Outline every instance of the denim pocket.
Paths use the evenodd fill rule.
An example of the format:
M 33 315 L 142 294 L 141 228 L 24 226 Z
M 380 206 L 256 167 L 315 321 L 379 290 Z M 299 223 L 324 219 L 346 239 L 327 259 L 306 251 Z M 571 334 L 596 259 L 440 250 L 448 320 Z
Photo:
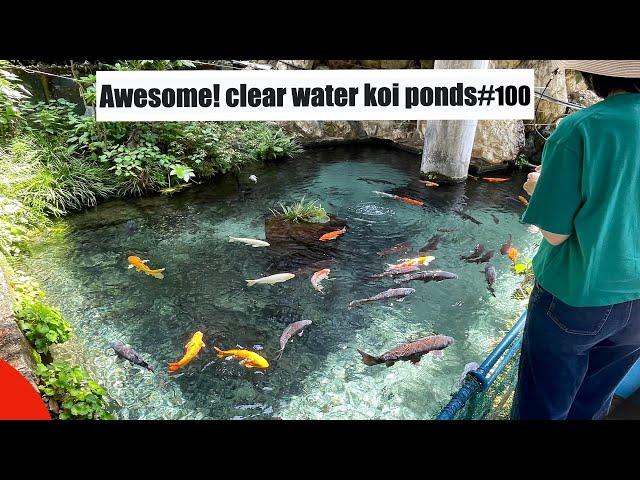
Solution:
M 568 333 L 582 335 L 597 335 L 601 330 L 612 312 L 614 305 L 598 307 L 572 307 L 559 300 L 557 297 L 553 296 L 548 309 L 547 314 L 561 329 Z

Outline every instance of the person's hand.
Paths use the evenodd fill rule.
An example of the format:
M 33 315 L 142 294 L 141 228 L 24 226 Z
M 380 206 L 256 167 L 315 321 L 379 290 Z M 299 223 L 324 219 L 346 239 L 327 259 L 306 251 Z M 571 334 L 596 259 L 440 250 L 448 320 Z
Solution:
M 528 174 L 527 181 L 524 183 L 523 188 L 531 197 L 535 189 L 539 176 L 540 176 L 541 166 L 536 166 L 535 171 Z

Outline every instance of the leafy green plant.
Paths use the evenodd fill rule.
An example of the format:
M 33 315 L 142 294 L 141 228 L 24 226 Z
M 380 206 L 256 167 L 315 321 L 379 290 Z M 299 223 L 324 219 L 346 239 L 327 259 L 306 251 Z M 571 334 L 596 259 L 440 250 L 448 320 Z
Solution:
M 106 390 L 90 378 L 84 370 L 78 367 L 69 365 L 63 362 L 54 362 L 49 365 L 38 364 L 36 372 L 40 378 L 42 384 L 38 387 L 48 401 L 51 409 L 55 412 L 60 420 L 73 419 L 85 419 L 100 420 L 113 418 L 107 409 L 107 394 Z
M 11 66 L 9 62 L 5 60 L 0 60 L 0 137 L 12 129 L 19 118 L 20 118 L 22 105 L 30 94 L 28 90 L 22 85 L 20 78 L 8 70 Z
M 84 100 L 85 104 L 90 105 L 95 105 L 96 101 L 96 74 L 81 77 L 77 80 L 82 88 L 81 93 Z
M 96 122 L 94 117 L 80 114 L 78 106 L 63 99 L 44 102 L 28 103 L 21 93 L 23 89 L 17 77 L 8 71 L 9 63 L 0 61 L 0 117 L 7 119 L 0 128 L 0 252 L 14 257 L 29 248 L 29 239 L 50 225 L 49 215 L 57 216 L 96 205 L 101 200 L 114 197 L 140 196 L 154 192 L 176 193 L 194 181 L 229 172 L 252 162 L 293 155 L 301 149 L 294 139 L 273 125 L 263 122 L 114 122 Z M 118 63 L 120 69 L 149 69 L 194 68 L 190 61 L 140 60 Z M 95 76 L 89 75 L 79 79 L 85 101 L 90 104 L 95 98 Z M 3 136 L 8 127 L 11 132 L 11 136 Z
M 17 255 L 27 247 L 27 241 L 30 236 L 48 226 L 49 221 L 46 215 L 46 203 L 40 198 L 30 198 L 26 195 L 25 190 L 37 172 L 37 163 L 29 142 L 25 142 L 22 138 L 14 138 L 10 144 L 0 147 L 0 170 L 3 174 L 0 178 L 0 253 L 10 256 Z
M 77 116 L 76 109 L 78 108 L 75 104 L 64 99 L 58 99 L 46 102 L 28 103 L 24 104 L 22 108 L 25 124 L 24 129 L 37 135 L 42 135 L 59 136 L 67 134 L 70 129 L 73 118 Z
M 14 311 L 18 325 L 39 354 L 48 355 L 50 345 L 55 344 L 62 343 L 69 339 L 71 334 L 71 329 L 69 325 L 58 310 L 45 304 L 42 301 L 25 298 L 16 303 L 14 307 Z
M 189 182 L 189 180 L 195 176 L 195 174 L 192 168 L 185 165 L 177 164 L 171 165 L 170 175 L 175 177 L 185 182 Z
M 72 211 L 96 205 L 100 199 L 109 197 L 114 193 L 118 182 L 110 173 L 97 164 L 77 157 L 69 156 L 67 149 L 57 141 L 27 136 L 16 137 L 6 148 L 0 148 L 0 167 L 8 173 L 6 179 L 0 187 L 0 194 L 18 201 L 27 209 L 45 214 L 62 215 Z
M 304 196 L 300 201 L 290 205 L 285 205 L 280 202 L 280 211 L 271 209 L 272 215 L 282 217 L 291 223 L 298 223 L 301 221 L 315 223 L 325 223 L 330 220 L 326 210 L 319 204 L 317 200 L 305 201 Z
M 258 128 L 250 133 L 245 140 L 245 147 L 256 160 L 266 160 L 275 159 L 281 157 L 291 157 L 303 150 L 292 136 L 286 135 L 282 129 L 276 129 L 275 128 Z
M 520 153 L 516 158 L 514 164 L 515 162 L 515 166 L 519 169 L 521 169 L 525 166 L 529 165 L 529 162 L 527 157 L 524 153 Z
M 63 362 L 51 362 L 50 345 L 64 342 L 71 336 L 71 329 L 58 310 L 45 303 L 45 295 L 39 284 L 19 269 L 10 276 L 11 290 L 15 300 L 14 311 L 18 324 L 34 348 L 31 352 L 36 365 L 36 373 L 40 379 L 39 389 L 50 410 L 61 419 L 111 419 L 111 415 L 107 410 L 106 390 L 89 378 L 86 372 L 78 367 L 69 365 Z
M 130 197 L 128 196 L 140 197 L 151 192 L 161 191 L 167 184 L 167 180 L 164 173 L 152 167 L 146 167 L 135 176 L 129 176 L 123 179 L 117 190 L 117 196 L 122 197 Z
M 112 162 L 114 165 L 108 169 L 114 171 L 117 176 L 136 176 L 150 166 L 155 166 L 163 168 L 169 168 L 174 158 L 169 155 L 163 154 L 157 146 L 149 146 L 129 147 L 125 145 L 119 145 L 111 149 L 106 150 L 100 157 L 101 162 Z
M 116 190 L 117 182 L 110 174 L 101 167 L 78 158 L 64 158 L 64 156 L 57 156 L 53 151 L 51 156 L 40 172 L 39 178 L 41 183 L 36 185 L 39 191 L 33 194 L 41 195 L 51 213 L 59 215 L 89 207 L 95 206 L 99 200 L 109 198 Z
M 45 299 L 45 293 L 41 288 L 40 284 L 27 275 L 21 270 L 17 270 L 10 276 L 10 284 L 14 295 L 17 300 L 27 299 L 33 301 Z

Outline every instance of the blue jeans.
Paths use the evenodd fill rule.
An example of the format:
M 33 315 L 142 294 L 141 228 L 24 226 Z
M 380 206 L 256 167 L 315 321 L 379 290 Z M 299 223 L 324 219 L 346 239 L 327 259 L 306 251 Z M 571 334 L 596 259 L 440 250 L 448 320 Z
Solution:
M 512 412 L 512 419 L 603 419 L 607 415 L 616 387 L 640 356 L 640 300 L 599 307 L 571 307 L 536 284 L 530 297 L 519 366 L 518 380 Z

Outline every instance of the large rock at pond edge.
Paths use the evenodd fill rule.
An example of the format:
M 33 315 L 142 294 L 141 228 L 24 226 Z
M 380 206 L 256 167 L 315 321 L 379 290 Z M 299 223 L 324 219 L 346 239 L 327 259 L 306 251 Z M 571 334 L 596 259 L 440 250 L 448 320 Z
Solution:
M 412 62 L 409 60 L 380 60 L 380 69 L 406 69 L 412 67 Z
M 19 372 L 37 389 L 37 379 L 35 375 L 35 364 L 31 356 L 31 348 L 28 342 L 20 330 L 13 315 L 12 304 L 5 276 L 0 268 L 0 358 L 10 364 Z
M 274 122 L 288 133 L 293 134 L 301 141 L 306 141 L 324 139 L 342 139 L 347 140 L 373 138 L 386 139 L 401 143 L 421 145 L 422 141 L 420 133 L 416 128 L 416 121 L 335 121 L 280 121 Z
M 359 129 L 354 129 L 352 124 L 358 122 L 340 121 L 279 121 L 275 123 L 284 129 L 288 133 L 293 134 L 301 140 L 310 140 L 332 138 L 351 139 L 360 138 Z
M 360 65 L 366 68 L 373 69 L 380 69 L 381 67 L 381 60 L 360 60 Z
M 499 164 L 505 161 L 514 160 L 522 150 L 525 144 L 525 134 L 524 125 L 521 120 L 480 120 L 477 125 L 476 134 L 472 151 L 472 157 L 494 164 Z
M 552 73 L 555 69 L 550 60 L 523 60 L 520 64 L 518 68 L 533 68 L 535 73 L 535 78 L 534 82 L 536 87 L 544 88 L 552 77 Z M 540 124 L 550 124 L 554 123 L 565 114 L 566 107 L 558 104 L 545 101 L 540 101 L 536 116 L 536 122 Z M 565 75 L 564 71 L 560 71 L 550 82 L 544 93 L 548 95 L 560 100 L 567 101 L 567 89 Z
M 371 138 L 375 138 L 386 139 L 401 143 L 410 143 L 421 142 L 416 126 L 417 121 L 405 121 L 382 120 L 378 121 L 362 121 L 358 122 L 362 127 L 367 136 Z
M 314 60 L 278 60 L 274 68 L 277 70 L 284 70 L 311 69 L 313 68 Z
M 350 69 L 355 68 L 358 64 L 358 60 L 327 60 L 323 63 L 330 69 Z
M 522 60 L 491 60 L 490 63 L 489 68 L 496 69 L 509 69 L 518 68 Z

